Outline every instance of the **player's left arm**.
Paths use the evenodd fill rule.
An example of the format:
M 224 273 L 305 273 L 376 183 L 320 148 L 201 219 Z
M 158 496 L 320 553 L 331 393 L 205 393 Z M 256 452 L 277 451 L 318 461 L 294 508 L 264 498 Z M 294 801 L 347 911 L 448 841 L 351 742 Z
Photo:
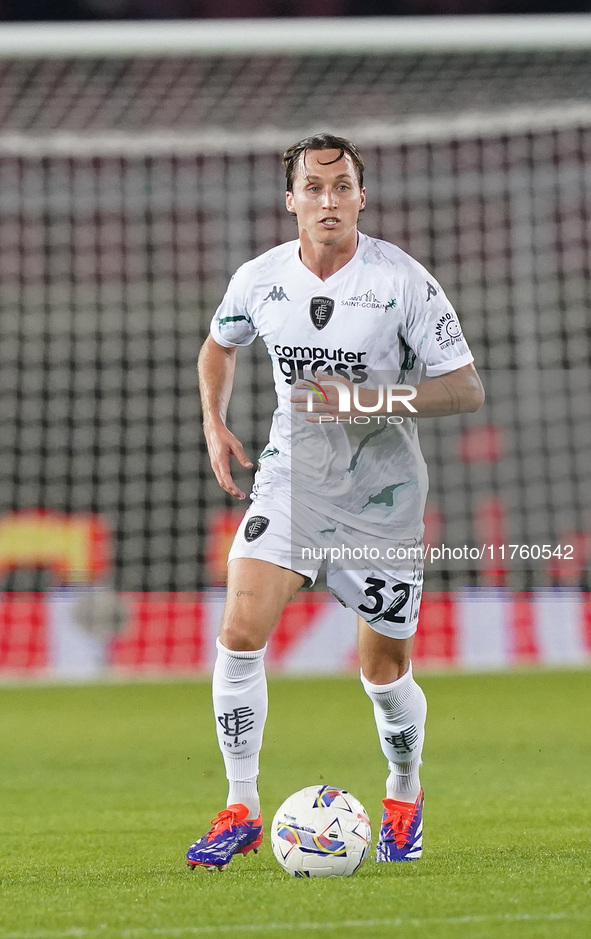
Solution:
M 417 417 L 436 417 L 476 411 L 483 405 L 485 396 L 482 383 L 473 364 L 473 357 L 465 338 L 456 312 L 439 283 L 416 261 L 408 258 L 407 275 L 403 281 L 402 300 L 405 313 L 401 326 L 401 336 L 426 367 L 427 380 L 420 383 L 412 400 Z M 404 402 L 392 402 L 392 414 L 408 416 L 409 411 Z
M 419 384 L 416 389 L 416 396 L 409 400 L 416 410 L 416 414 L 410 413 L 403 401 L 393 401 L 391 413 L 395 415 L 421 417 L 436 417 L 478 411 L 485 401 L 485 393 L 481 380 L 472 362 L 457 369 Z M 363 395 L 359 400 L 363 403 Z M 368 392 L 368 398 L 373 393 Z
M 473 362 L 459 368 L 421 383 L 414 389 L 403 385 L 397 386 L 396 390 L 400 397 L 388 402 L 384 395 L 383 406 L 375 414 L 386 414 L 407 417 L 436 417 L 478 411 L 485 399 L 484 388 Z M 359 410 L 354 405 L 354 385 L 346 379 L 317 374 L 316 381 L 323 388 L 328 401 L 311 401 L 312 410 L 306 420 L 316 422 L 319 414 L 341 418 L 368 414 L 367 410 Z M 309 411 L 308 401 L 309 391 L 305 383 L 299 381 L 294 387 L 299 390 L 291 398 L 296 410 Z M 376 404 L 377 391 L 358 386 L 355 390 L 359 404 L 366 409 Z M 335 380 L 347 387 L 351 406 L 347 411 L 339 410 L 338 390 L 334 386 Z M 410 410 L 405 401 L 415 410 Z M 404 394 L 407 387 L 410 394 Z M 415 392 L 414 396 L 410 396 L 411 391 Z

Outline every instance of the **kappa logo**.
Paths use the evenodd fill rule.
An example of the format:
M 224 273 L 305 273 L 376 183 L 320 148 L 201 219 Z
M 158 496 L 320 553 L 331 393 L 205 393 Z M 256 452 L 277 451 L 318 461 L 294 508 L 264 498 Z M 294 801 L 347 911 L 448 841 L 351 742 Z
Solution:
M 244 534 L 245 540 L 250 543 L 262 535 L 268 527 L 270 520 L 263 516 L 252 516 L 245 525 Z
M 386 304 L 378 299 L 370 288 L 364 295 L 352 297 L 342 303 L 342 305 L 346 306 L 367 308 L 376 309 L 386 309 Z M 395 300 L 390 302 L 389 306 L 395 306 L 396 302 Z
M 463 340 L 463 334 L 460 325 L 453 312 L 448 310 L 438 321 L 435 330 L 436 340 L 441 349 L 447 348 L 454 344 Z
M 331 318 L 334 311 L 335 302 L 334 299 L 323 297 L 313 297 L 310 302 L 310 317 L 312 322 L 316 329 L 321 330 L 327 325 Z
M 273 301 L 289 300 L 289 298 L 284 291 L 282 286 L 277 287 L 275 284 L 269 294 L 264 298 L 263 302 L 270 300 Z
M 427 282 L 427 293 L 426 302 L 428 302 L 432 296 L 433 297 L 438 296 L 438 292 L 436 288 L 429 282 Z

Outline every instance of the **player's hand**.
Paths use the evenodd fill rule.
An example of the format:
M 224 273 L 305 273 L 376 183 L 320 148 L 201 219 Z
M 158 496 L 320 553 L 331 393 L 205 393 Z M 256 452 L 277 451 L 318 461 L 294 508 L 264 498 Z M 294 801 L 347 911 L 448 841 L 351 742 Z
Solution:
M 232 477 L 230 469 L 230 456 L 233 455 L 244 468 L 252 468 L 253 464 L 248 458 L 241 443 L 228 429 L 223 423 L 214 426 L 209 425 L 204 428 L 211 465 L 220 486 L 231 495 L 239 499 L 245 499 L 245 494 L 236 485 Z
M 321 416 L 334 418 L 338 417 L 342 418 L 350 416 L 352 412 L 351 405 L 353 398 L 353 384 L 343 377 L 319 373 L 314 380 L 297 381 L 294 387 L 299 393 L 292 395 L 290 399 L 295 405 L 295 410 L 305 412 L 305 420 L 314 423 L 318 423 Z M 339 392 L 335 385 L 336 381 L 348 390 L 350 404 L 348 410 L 339 409 Z M 308 403 L 309 395 L 311 395 L 312 410 L 308 411 Z

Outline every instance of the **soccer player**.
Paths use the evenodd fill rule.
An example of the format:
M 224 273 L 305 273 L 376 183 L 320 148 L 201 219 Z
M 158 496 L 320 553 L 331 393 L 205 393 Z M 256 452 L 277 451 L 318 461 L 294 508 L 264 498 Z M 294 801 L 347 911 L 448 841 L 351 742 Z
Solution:
M 230 457 L 249 469 L 252 465 L 240 442 L 225 424 L 238 348 L 262 336 L 271 357 L 278 401 L 267 446 L 261 455 L 249 506 L 229 553 L 227 595 L 213 677 L 215 725 L 229 783 L 228 806 L 217 815 L 209 832 L 191 846 L 186 856 L 190 867 L 225 868 L 235 854 L 257 850 L 264 836 L 256 781 L 268 703 L 263 659 L 267 641 L 285 605 L 302 586 L 312 585 L 326 556 L 328 590 L 360 616 L 358 644 L 362 684 L 373 705 L 380 744 L 389 766 L 376 861 L 411 861 L 421 857 L 423 794 L 419 778 L 426 712 L 425 696 L 413 676 L 410 655 L 418 618 L 422 581 L 422 520 L 428 477 L 417 439 L 417 419 L 477 411 L 485 396 L 455 312 L 434 277 L 399 248 L 359 232 L 356 224 L 366 202 L 362 158 L 354 145 L 343 138 L 322 134 L 303 140 L 286 150 L 287 210 L 296 217 L 299 237 L 244 264 L 234 275 L 200 354 L 199 368 L 205 432 L 213 469 L 222 488 L 240 500 L 245 498 L 231 476 Z

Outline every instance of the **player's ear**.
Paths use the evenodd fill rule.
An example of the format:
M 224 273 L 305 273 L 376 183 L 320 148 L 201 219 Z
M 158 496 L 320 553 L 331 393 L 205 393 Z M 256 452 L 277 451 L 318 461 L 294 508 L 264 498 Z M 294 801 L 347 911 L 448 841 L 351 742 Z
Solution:
M 360 211 L 362 211 L 366 206 L 366 192 L 365 188 L 361 188 L 360 201 Z
M 293 192 L 287 190 L 286 195 L 286 207 L 288 212 L 293 213 L 295 212 L 294 204 L 293 199 Z

